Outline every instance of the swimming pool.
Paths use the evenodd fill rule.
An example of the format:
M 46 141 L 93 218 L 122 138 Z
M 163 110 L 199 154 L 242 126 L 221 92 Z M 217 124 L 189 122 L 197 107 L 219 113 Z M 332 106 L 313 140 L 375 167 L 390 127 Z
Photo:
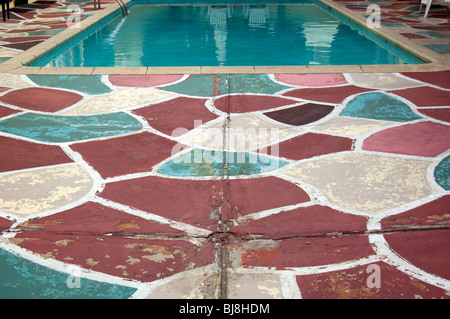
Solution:
M 75 67 L 109 67 L 124 66 L 129 67 L 148 66 L 189 66 L 322 65 L 412 64 L 423 63 L 419 59 L 334 12 L 330 11 L 320 2 L 309 0 L 262 3 L 256 1 L 241 3 L 199 2 L 182 4 L 177 1 L 160 3 L 154 0 L 140 0 L 129 3 L 129 14 L 124 17 L 119 10 L 34 62 L 30 66 Z

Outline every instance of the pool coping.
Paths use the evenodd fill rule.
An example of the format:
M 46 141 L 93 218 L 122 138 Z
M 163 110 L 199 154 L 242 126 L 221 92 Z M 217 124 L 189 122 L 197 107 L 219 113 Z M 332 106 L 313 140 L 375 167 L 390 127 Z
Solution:
M 450 69 L 450 58 L 433 51 L 400 35 L 386 27 L 372 28 L 371 31 L 382 38 L 393 43 L 404 50 L 428 62 L 423 64 L 354 65 L 302 65 L 270 66 L 200 66 L 178 67 L 33 67 L 27 65 L 58 46 L 65 42 L 120 8 L 119 4 L 114 3 L 83 20 L 78 24 L 65 30 L 12 58 L 0 64 L 0 73 L 23 74 L 69 74 L 76 75 L 129 74 L 249 74 L 254 73 L 258 74 L 277 73 L 368 73 L 391 72 L 432 72 Z M 317 0 L 348 18 L 365 27 L 366 19 L 363 14 L 348 9 L 330 0 Z M 127 4 L 133 0 L 122 1 Z

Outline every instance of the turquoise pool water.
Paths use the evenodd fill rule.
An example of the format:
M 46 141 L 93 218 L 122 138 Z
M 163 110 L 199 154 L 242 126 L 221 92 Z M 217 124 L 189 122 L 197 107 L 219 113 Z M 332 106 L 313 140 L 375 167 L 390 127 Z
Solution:
M 34 62 L 33 66 L 77 67 L 152 66 L 217 66 L 280 65 L 342 65 L 422 63 L 419 60 L 353 23 L 339 18 L 338 13 L 330 13 L 322 3 L 307 0 L 294 3 L 247 3 L 209 4 L 205 3 L 185 4 L 172 3 L 157 4 L 153 2 L 134 1 L 129 6 L 129 15 L 122 17 L 120 10 L 48 55 Z

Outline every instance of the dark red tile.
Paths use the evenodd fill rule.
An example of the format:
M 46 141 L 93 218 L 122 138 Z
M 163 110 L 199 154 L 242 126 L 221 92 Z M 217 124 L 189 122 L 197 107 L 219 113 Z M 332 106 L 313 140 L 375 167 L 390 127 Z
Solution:
M 149 282 L 171 276 L 184 271 L 199 267 L 203 267 L 213 263 L 215 259 L 214 244 L 207 243 L 203 244 L 195 244 L 188 240 L 160 239 L 147 239 L 131 238 L 124 236 L 104 236 L 95 234 L 65 233 L 54 233 L 33 230 L 23 232 L 10 241 L 21 247 L 47 258 L 51 258 L 65 263 L 77 265 L 83 268 L 130 280 L 136 280 L 144 282 Z
M 296 126 L 308 124 L 317 121 L 331 113 L 335 107 L 328 105 L 309 103 L 305 104 L 286 109 L 269 112 L 264 113 L 264 115 L 272 119 L 282 123 Z
M 9 24 L 10 23 L 20 23 L 27 19 L 25 19 L 19 15 L 19 13 L 14 12 L 10 11 L 10 19 L 7 20 Z
M 11 18 L 17 20 L 24 20 L 31 19 L 35 18 L 36 14 L 37 13 L 33 10 L 31 10 L 23 8 L 12 8 L 10 14 L 11 12 Z M 12 20 L 8 20 L 9 23 Z
M 419 156 L 434 157 L 446 151 L 450 148 L 450 126 L 433 122 L 420 122 L 407 125 L 390 128 L 377 132 L 365 139 L 363 146 L 364 150 L 384 152 L 398 154 L 402 154 Z
M 167 139 L 155 134 L 147 132 L 97 141 L 86 142 L 72 145 L 71 148 L 75 151 L 79 152 L 88 163 L 94 167 L 104 178 L 127 174 L 146 172 L 151 172 L 154 166 L 175 153 L 175 149 L 179 152 L 180 148 L 173 148 L 178 144 L 174 141 Z
M 428 18 L 443 19 L 448 20 L 448 11 L 447 11 L 436 12 L 430 11 Z M 441 23 L 440 25 L 446 25 L 445 23 Z M 444 30 L 449 31 L 450 29 L 446 29 Z
M 450 108 L 439 108 L 435 109 L 431 108 L 422 108 L 417 110 L 419 111 L 419 112 L 425 115 L 438 120 L 450 123 Z
M 409 39 L 426 39 L 429 38 L 423 35 L 412 33 L 399 33 L 403 36 Z
M 64 29 L 68 28 L 68 23 L 66 22 L 45 22 L 41 23 L 41 24 L 46 26 L 50 28 L 45 30 L 54 29 Z M 80 20 L 82 20 L 81 18 Z
M 65 17 L 69 16 L 73 14 L 73 10 L 72 12 L 68 11 L 69 12 L 53 13 L 39 13 L 38 16 L 40 18 L 52 18 L 61 17 Z
M 34 2 L 36 3 L 27 3 L 20 6 L 21 8 L 38 9 L 44 9 L 49 7 L 49 4 L 47 3 L 38 3 Z
M 12 226 L 14 222 L 10 220 L 0 217 L 0 232 L 8 229 Z
M 392 10 L 400 10 L 405 9 L 409 7 L 413 4 L 418 4 L 416 3 L 412 3 L 409 1 L 398 1 L 394 2 L 389 2 L 385 4 L 384 8 L 388 8 Z
M 413 103 L 418 107 L 437 106 L 448 106 L 450 99 L 450 91 L 445 91 L 430 87 L 420 87 L 418 88 L 413 88 L 401 90 L 397 90 L 393 93 L 402 97 L 408 100 Z
M 7 44 L 2 44 L 3 47 L 10 48 L 23 51 L 27 50 L 32 47 L 44 41 L 45 40 L 37 40 L 33 41 L 30 41 L 22 42 Z M 41 29 L 37 29 L 35 30 L 26 30 L 29 31 L 36 31 Z
M 427 30 L 434 31 L 438 31 L 445 32 L 450 31 L 450 26 L 446 26 L 432 25 L 425 25 L 423 26 L 414 26 L 414 29 Z M 448 16 L 447 17 L 448 19 Z
M 335 87 L 323 88 L 307 88 L 297 89 L 284 93 L 283 95 L 291 97 L 299 98 L 312 101 L 332 103 L 340 103 L 346 98 L 352 95 L 365 92 L 372 91 L 369 89 L 362 88 L 352 85 Z
M 112 84 L 117 86 L 132 87 L 154 87 L 164 85 L 178 81 L 182 79 L 184 75 L 171 74 L 165 75 L 153 74 L 149 74 L 145 75 L 141 74 L 142 75 L 109 75 L 108 79 Z

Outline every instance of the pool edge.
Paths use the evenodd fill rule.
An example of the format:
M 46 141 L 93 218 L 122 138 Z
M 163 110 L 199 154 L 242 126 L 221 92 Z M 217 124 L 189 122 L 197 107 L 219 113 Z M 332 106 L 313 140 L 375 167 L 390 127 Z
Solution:
M 45 41 L 0 64 L 0 73 L 23 74 L 71 74 L 76 75 L 109 74 L 226 74 L 231 73 L 235 74 L 264 73 L 368 73 L 391 72 L 430 72 L 450 69 L 450 58 L 439 54 L 419 44 L 415 43 L 393 31 L 385 27 L 371 29 L 372 32 L 406 51 L 427 62 L 422 64 L 399 64 L 377 65 L 334 65 L 256 66 L 217 66 L 167 67 L 33 67 L 28 65 L 57 46 L 62 44 L 102 19 L 120 9 L 119 5 L 115 3 L 87 18 L 74 27 L 67 29 Z M 317 0 L 346 17 L 365 27 L 366 19 L 360 12 L 355 12 L 336 3 L 331 0 Z M 134 0 L 124 0 L 125 5 Z

